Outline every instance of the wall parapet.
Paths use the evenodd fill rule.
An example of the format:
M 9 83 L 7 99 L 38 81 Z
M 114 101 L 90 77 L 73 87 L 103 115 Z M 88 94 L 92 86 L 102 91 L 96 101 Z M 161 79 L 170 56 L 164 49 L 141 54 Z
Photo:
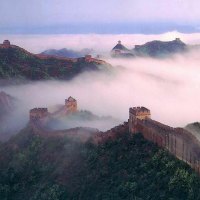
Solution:
M 200 174 L 200 143 L 197 138 L 188 131 L 182 128 L 174 128 L 156 121 L 149 118 L 141 119 L 136 117 L 137 113 L 138 112 L 131 112 L 134 110 L 130 109 L 129 112 L 129 131 L 133 134 L 137 133 L 141 133 L 145 139 L 146 139 L 156 144 L 160 147 L 165 149 L 175 156 L 179 159 L 185 162 L 191 166 L 196 172 Z

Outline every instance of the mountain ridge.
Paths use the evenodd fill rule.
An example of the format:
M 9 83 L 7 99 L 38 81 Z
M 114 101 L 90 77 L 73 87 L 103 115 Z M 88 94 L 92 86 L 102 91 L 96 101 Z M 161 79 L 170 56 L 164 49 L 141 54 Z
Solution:
M 59 57 L 50 55 L 34 54 L 31 53 L 22 48 L 15 45 L 6 44 L 0 44 L 0 79 L 9 79 L 13 78 L 18 79 L 39 80 L 58 79 L 68 80 L 85 71 L 100 71 L 112 69 L 111 65 L 102 60 L 97 59 L 90 57 L 85 57 L 76 59 Z
M 142 45 L 134 45 L 136 46 L 132 49 L 128 49 L 120 43 L 122 42 L 120 40 L 117 45 L 111 50 L 111 55 L 114 57 L 131 57 L 130 55 L 132 55 L 132 57 L 145 57 L 148 56 L 156 58 L 162 58 L 167 57 L 173 55 L 177 53 L 181 53 L 186 52 L 189 48 L 189 46 L 184 43 L 179 39 L 181 38 L 177 38 L 174 40 L 170 41 L 166 41 L 154 40 L 146 43 Z M 119 45 L 121 45 L 125 48 L 121 48 Z

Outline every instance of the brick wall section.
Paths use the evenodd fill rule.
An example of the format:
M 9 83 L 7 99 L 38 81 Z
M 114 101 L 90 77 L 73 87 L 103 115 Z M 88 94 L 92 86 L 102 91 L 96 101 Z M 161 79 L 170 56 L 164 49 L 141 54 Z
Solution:
M 129 123 L 125 122 L 124 123 L 117 126 L 105 132 L 100 132 L 93 136 L 92 141 L 96 144 L 100 144 L 104 143 L 109 140 L 115 140 L 122 135 L 127 132 L 128 132 L 128 124 Z
M 158 145 L 158 146 L 167 150 L 179 159 L 182 160 L 190 165 L 196 172 L 200 174 L 200 142 L 189 132 L 182 128 L 173 128 L 169 126 L 163 124 L 149 118 L 142 120 L 135 118 L 132 122 L 129 118 L 129 129 L 133 134 L 136 133 L 141 133 L 144 137 L 146 139 Z

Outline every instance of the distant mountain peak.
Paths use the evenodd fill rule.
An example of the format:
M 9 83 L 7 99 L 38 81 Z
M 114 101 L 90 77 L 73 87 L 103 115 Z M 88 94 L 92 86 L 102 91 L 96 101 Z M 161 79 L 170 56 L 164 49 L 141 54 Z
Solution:
M 176 38 L 175 40 L 169 41 L 162 41 L 156 40 L 148 42 L 142 45 L 135 45 L 134 51 L 136 55 L 141 56 L 145 55 L 153 57 L 156 57 L 170 55 L 170 54 L 182 52 L 186 50 L 186 44 L 182 42 L 180 38 Z
M 4 44 L 0 44 L 0 79 L 6 79 L 13 78 L 22 80 L 23 79 L 36 80 L 51 79 L 53 78 L 58 79 L 62 79 L 68 80 L 83 72 L 92 70 L 90 71 L 109 70 L 111 67 L 111 65 L 102 60 L 100 60 L 91 56 L 78 56 L 78 58 L 73 58 L 65 57 L 54 55 L 34 54 L 29 52 L 22 48 L 15 45 L 10 45 L 10 47 L 8 48 L 4 46 L 11 44 L 4 42 Z
M 132 57 L 134 56 L 132 52 L 127 48 L 123 45 L 122 44 L 120 40 L 119 40 L 116 46 L 114 46 L 114 47 L 111 51 L 111 56 L 116 57 Z
M 120 40 L 119 40 L 117 44 L 112 50 L 122 50 L 129 51 L 124 45 L 123 46 Z

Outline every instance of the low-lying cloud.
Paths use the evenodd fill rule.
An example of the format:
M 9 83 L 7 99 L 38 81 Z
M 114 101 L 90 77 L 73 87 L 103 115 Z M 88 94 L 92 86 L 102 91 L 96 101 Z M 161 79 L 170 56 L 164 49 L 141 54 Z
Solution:
M 76 98 L 78 102 L 78 106 L 80 110 L 88 110 L 99 116 L 111 116 L 119 120 L 120 122 L 127 121 L 128 117 L 128 108 L 134 106 L 144 106 L 150 109 L 152 113 L 152 118 L 172 126 L 184 126 L 189 123 L 196 121 L 200 121 L 200 96 L 199 92 L 200 88 L 200 52 L 197 50 L 186 54 L 179 55 L 166 59 L 139 58 L 131 59 L 119 59 L 107 58 L 106 60 L 113 65 L 114 69 L 113 73 L 108 74 L 100 72 L 88 72 L 80 75 L 70 81 L 46 81 L 30 83 L 24 85 L 0 87 L 0 89 L 17 98 L 21 102 L 15 115 L 20 122 L 22 127 L 27 123 L 29 118 L 28 114 L 30 109 L 36 107 L 52 107 L 58 104 L 64 104 L 64 100 L 70 96 Z M 103 129 L 112 128 L 107 123 Z
M 50 49 L 60 49 L 64 48 L 76 50 L 80 50 L 84 48 L 90 48 L 94 49 L 97 53 L 102 54 L 108 53 L 116 44 L 118 40 L 121 40 L 124 45 L 131 49 L 134 48 L 134 45 L 140 45 L 152 40 L 159 40 L 166 41 L 173 40 L 177 37 L 183 39 L 181 40 L 187 44 L 200 44 L 200 33 L 186 34 L 177 32 L 176 30 L 172 32 L 168 32 L 163 34 L 151 34 L 147 35 L 139 34 L 84 34 L 61 34 L 49 35 L 51 34 L 45 35 L 46 34 L 40 35 L 11 35 L 5 34 L 7 35 L 1 34 L 0 37 L 0 42 L 8 38 L 11 42 L 11 43 L 19 46 L 26 49 L 31 52 L 36 53 L 40 53 L 45 50 Z

